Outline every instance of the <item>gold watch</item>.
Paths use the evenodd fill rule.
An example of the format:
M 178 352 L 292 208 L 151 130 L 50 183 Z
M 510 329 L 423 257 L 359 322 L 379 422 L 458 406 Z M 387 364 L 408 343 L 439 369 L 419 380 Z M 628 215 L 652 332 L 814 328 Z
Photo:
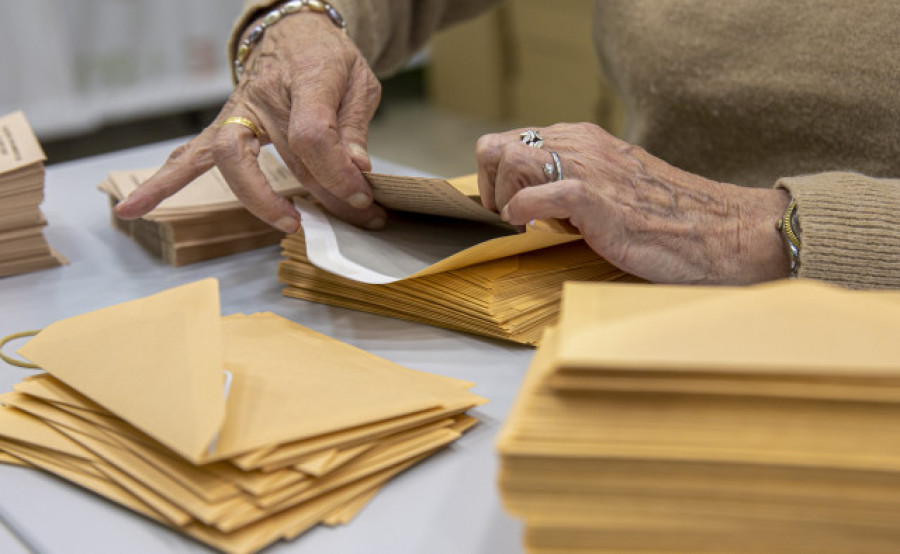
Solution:
M 800 235 L 801 231 L 797 214 L 797 205 L 795 199 L 792 198 L 783 216 L 777 221 L 776 226 L 781 233 L 788 251 L 790 260 L 790 277 L 795 279 L 798 275 L 800 262 L 800 253 L 802 246 Z

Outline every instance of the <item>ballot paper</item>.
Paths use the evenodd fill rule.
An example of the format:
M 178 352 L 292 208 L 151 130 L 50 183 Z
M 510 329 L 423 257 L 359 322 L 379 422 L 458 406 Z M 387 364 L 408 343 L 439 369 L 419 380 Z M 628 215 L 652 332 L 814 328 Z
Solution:
M 111 213 L 113 225 L 147 250 L 172 265 L 179 266 L 279 243 L 283 234 L 257 218 L 243 207 L 217 168 L 213 168 L 161 203 L 144 217 L 134 220 L 124 220 Z M 111 211 L 117 203 L 131 195 L 139 186 L 156 172 L 156 167 L 113 172 L 97 187 L 109 196 Z M 288 197 L 304 193 L 303 187 L 270 150 L 263 149 L 259 158 L 261 170 L 276 193 Z
M 22 112 L 16 112 L 0 117 L 0 277 L 45 269 L 67 263 L 64 257 L 49 246 L 42 231 L 47 223 L 40 210 L 44 189 L 44 168 L 45 154 Z
M 217 281 L 208 279 L 53 323 L 19 349 L 19 353 L 45 370 L 18 383 L 12 392 L 0 395 L 0 459 L 49 471 L 224 552 L 254 552 L 279 539 L 291 539 L 320 522 L 330 525 L 348 523 L 387 480 L 459 438 L 476 420 L 464 412 L 486 401 L 468 390 L 474 383 L 413 371 L 269 313 L 220 315 Z
M 285 295 L 531 344 L 537 342 L 544 327 L 555 319 L 562 282 L 569 280 L 636 280 L 593 253 L 578 234 L 559 222 L 539 221 L 522 232 L 506 224 L 470 196 L 478 191 L 474 176 L 448 180 L 366 174 L 377 201 L 390 210 L 387 228 L 376 232 L 362 230 L 327 213 L 310 198 L 296 198 L 294 202 L 301 214 L 301 230 L 281 242 L 286 260 L 279 266 L 279 278 L 286 284 Z
M 578 283 L 566 284 L 559 325 L 548 330 L 498 441 L 501 463 L 499 482 L 505 508 L 525 521 L 525 548 L 530 552 L 676 551 L 681 552 L 893 552 L 900 537 L 900 526 L 893 515 L 900 506 L 900 447 L 893 434 L 900 421 L 900 358 L 895 341 L 900 332 L 900 296 L 895 292 L 853 292 L 813 281 L 789 280 L 742 288 L 720 288 Z M 792 324 L 786 329 L 775 316 L 789 308 Z

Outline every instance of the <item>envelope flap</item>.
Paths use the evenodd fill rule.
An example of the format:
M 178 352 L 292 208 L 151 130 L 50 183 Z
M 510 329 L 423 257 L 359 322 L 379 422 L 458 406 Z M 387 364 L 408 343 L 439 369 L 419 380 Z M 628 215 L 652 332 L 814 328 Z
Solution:
M 523 233 L 499 237 L 482 242 L 450 256 L 408 277 L 415 278 L 478 264 L 506 257 L 581 240 L 582 236 L 558 233 L 532 232 L 527 230 Z
M 900 335 L 900 295 L 894 293 L 849 291 L 810 281 L 783 281 L 749 288 L 709 290 L 688 290 L 646 287 L 649 298 L 657 297 L 657 308 L 650 307 L 645 299 L 638 301 L 632 313 L 608 296 L 615 288 L 575 288 L 584 298 L 569 298 L 563 309 L 581 312 L 570 318 L 565 313 L 560 326 L 559 363 L 567 368 L 596 369 L 638 369 L 650 371 L 682 370 L 718 372 L 854 375 L 900 375 L 900 356 L 896 348 L 896 337 Z M 609 298 L 619 316 L 590 322 L 584 315 L 584 306 L 600 311 L 603 296 Z
M 234 377 L 228 400 L 228 412 L 211 459 L 229 458 L 254 449 L 305 439 L 427 410 L 460 404 L 477 405 L 483 400 L 467 390 L 469 383 L 414 371 L 273 314 L 256 314 L 247 316 L 229 316 L 223 319 L 226 361 L 232 365 Z
M 207 279 L 149 296 L 59 321 L 47 327 L 20 349 L 19 353 L 74 389 L 190 460 L 199 462 L 224 419 L 222 342 L 217 280 Z
M 404 218 L 395 213 L 389 228 L 376 233 L 362 231 L 330 214 L 314 203 L 301 198 L 295 198 L 294 203 L 300 212 L 307 257 L 312 264 L 328 272 L 357 281 L 372 284 L 384 284 L 457 269 L 566 243 L 584 240 L 578 235 L 527 229 L 525 233 L 514 233 L 509 229 L 496 226 L 474 224 L 460 219 L 453 222 L 439 218 L 429 223 Z

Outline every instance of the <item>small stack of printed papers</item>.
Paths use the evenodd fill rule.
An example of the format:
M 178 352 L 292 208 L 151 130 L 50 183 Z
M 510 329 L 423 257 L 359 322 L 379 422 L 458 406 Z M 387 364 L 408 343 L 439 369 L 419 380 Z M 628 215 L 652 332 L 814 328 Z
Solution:
M 217 281 L 209 279 L 51 324 L 18 350 L 20 354 L 46 371 L 20 382 L 13 392 L 0 396 L 0 450 L 4 460 L 46 470 L 224 552 L 252 553 L 278 540 L 294 538 L 319 523 L 333 525 L 349 522 L 387 480 L 451 443 L 476 422 L 464 412 L 486 401 L 468 391 L 473 383 L 410 370 L 269 313 L 219 315 Z
M 815 282 L 784 281 L 747 288 L 716 288 L 574 283 L 566 286 L 559 326 L 547 332 L 499 441 L 501 459 L 500 486 L 505 506 L 526 523 L 525 546 L 530 553 L 695 552 L 761 553 L 766 552 L 893 553 L 900 542 L 900 444 L 895 435 L 900 424 L 900 294 L 850 291 Z
M 43 230 L 47 223 L 39 208 L 44 198 L 44 168 L 45 154 L 22 112 L 15 112 L 0 118 L 0 277 L 30 272 L 58 266 L 67 262 L 63 257 L 49 246 L 43 234 Z
M 478 192 L 474 177 L 465 177 L 450 181 L 371 174 L 367 175 L 378 203 L 391 210 L 386 229 L 376 232 L 361 230 L 333 217 L 308 200 L 294 200 L 302 214 L 300 231 L 282 241 L 284 259 L 279 268 L 279 279 L 287 285 L 284 295 L 527 344 L 537 344 L 545 327 L 556 320 L 563 283 L 570 280 L 597 281 L 637 280 L 596 255 L 578 235 L 547 222 L 538 222 L 521 233 L 502 222 L 498 216 L 470 197 Z
M 113 225 L 152 253 L 172 265 L 179 266 L 228 255 L 278 243 L 284 235 L 258 219 L 245 209 L 230 189 L 218 169 L 213 168 L 180 191 L 165 200 L 142 218 L 134 220 L 123 220 L 112 214 Z M 156 169 L 140 169 L 128 171 L 113 171 L 98 187 L 109 195 L 111 208 L 127 197 L 142 183 L 155 173 Z M 304 189 L 288 170 L 267 150 L 263 150 L 259 158 L 260 165 L 269 183 L 278 194 L 289 196 L 299 193 Z

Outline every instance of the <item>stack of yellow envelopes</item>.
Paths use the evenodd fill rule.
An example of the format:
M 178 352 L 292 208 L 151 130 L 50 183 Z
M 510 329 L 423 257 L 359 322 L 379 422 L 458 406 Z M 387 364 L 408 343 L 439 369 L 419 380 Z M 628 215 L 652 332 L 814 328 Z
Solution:
M 47 222 L 39 209 L 44 197 L 44 162 L 46 158 L 42 149 L 22 112 L 15 112 L 0 118 L 0 277 L 39 270 L 57 266 L 67 262 L 63 257 L 49 246 L 43 234 Z
M 537 344 L 545 327 L 557 320 L 562 284 L 567 281 L 637 281 L 594 253 L 577 234 L 542 221 L 520 234 L 502 222 L 498 215 L 471 198 L 478 188 L 473 175 L 449 181 L 368 174 L 377 201 L 391 210 L 387 231 L 372 232 L 331 222 L 335 232 L 312 235 L 305 229 L 313 219 L 325 221 L 327 216 L 311 211 L 302 215 L 303 228 L 282 242 L 284 259 L 279 268 L 279 279 L 287 285 L 284 295 L 527 344 Z M 421 254 L 411 270 L 376 283 L 381 274 L 367 281 L 370 268 L 395 259 L 397 268 Z M 341 273 L 316 262 L 350 257 L 355 249 L 357 259 L 390 260 Z M 406 230 L 397 233 L 394 244 L 380 244 L 375 238 L 400 224 Z M 446 245 L 468 232 L 476 239 L 457 250 Z M 427 251 L 432 244 L 439 256 Z
M 900 541 L 900 446 L 895 434 L 900 424 L 900 297 L 897 293 L 848 291 L 813 282 L 787 281 L 741 289 L 599 284 L 567 284 L 559 326 L 547 333 L 499 442 L 501 457 L 500 489 L 507 509 L 526 521 L 525 545 L 531 553 L 570 552 L 895 552 Z
M 167 199 L 141 219 L 123 220 L 111 214 L 114 226 L 152 253 L 172 265 L 179 266 L 228 255 L 278 243 L 284 235 L 258 219 L 245 209 L 230 189 L 218 169 L 213 168 L 180 191 Z M 109 195 L 111 207 L 130 195 L 137 187 L 154 173 L 156 169 L 139 169 L 128 171 L 113 171 L 98 187 Z M 281 195 L 289 196 L 302 192 L 302 186 L 270 152 L 264 149 L 259 158 L 261 169 L 274 190 Z
M 13 392 L 0 396 L 0 450 L 18 462 L 49 471 L 223 551 L 252 553 L 279 539 L 291 539 L 319 523 L 347 523 L 388 479 L 457 439 L 476 420 L 464 413 L 485 400 L 469 392 L 472 383 L 410 370 L 269 313 L 219 317 L 217 282 L 206 280 L 51 324 L 18 351 L 46 371 L 18 384 Z
M 279 265 L 279 279 L 288 285 L 284 292 L 286 296 L 319 302 L 526 344 L 537 344 L 546 326 L 556 321 L 563 282 L 569 281 L 603 281 L 626 280 L 630 277 L 600 258 L 581 241 L 544 249 L 507 256 L 487 262 L 385 284 L 362 283 L 318 268 L 306 258 L 302 232 L 287 237 L 282 243 L 284 254 L 289 257 Z

